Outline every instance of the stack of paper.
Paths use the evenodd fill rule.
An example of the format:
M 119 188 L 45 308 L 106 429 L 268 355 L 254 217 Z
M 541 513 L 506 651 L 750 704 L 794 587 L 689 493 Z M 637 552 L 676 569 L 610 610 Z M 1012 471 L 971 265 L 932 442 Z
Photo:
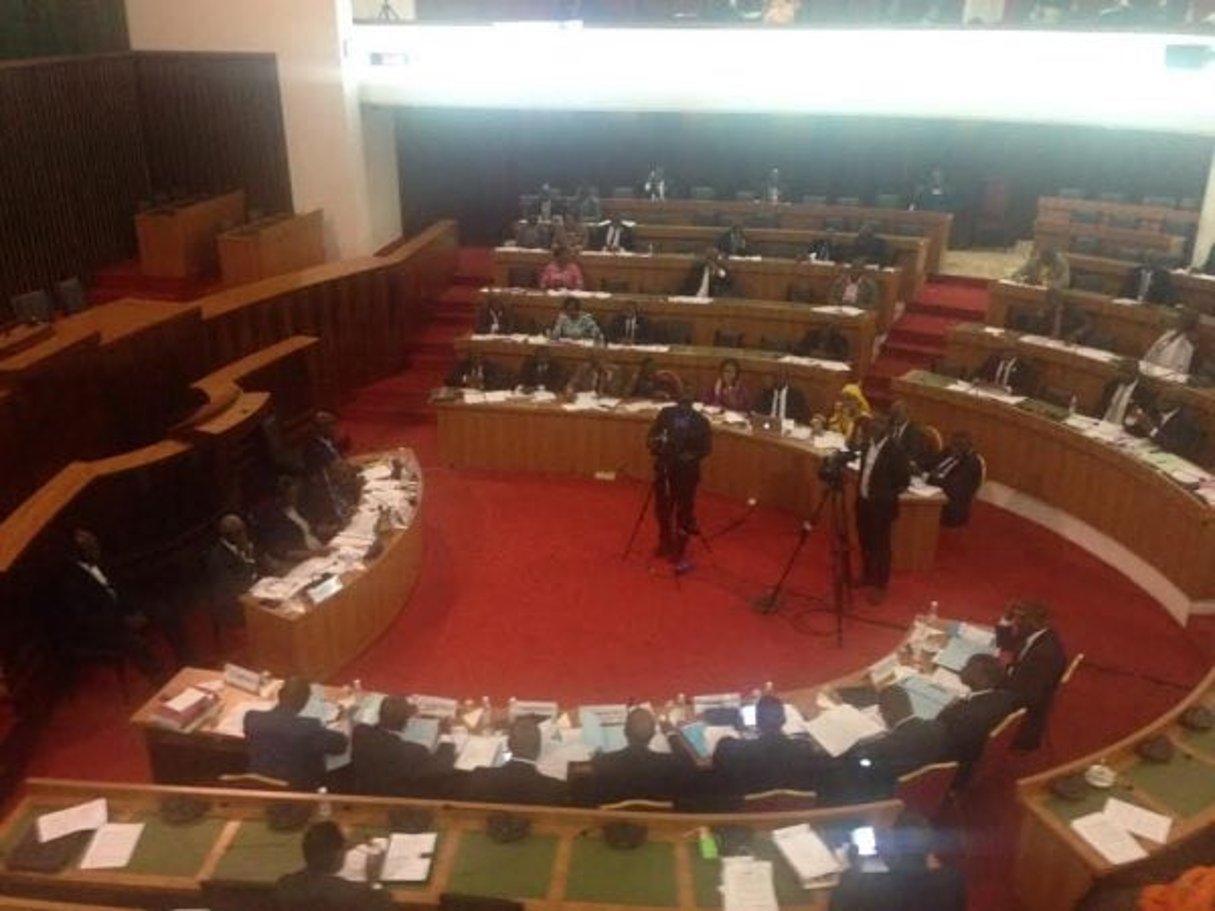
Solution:
M 251 699 L 239 703 L 226 711 L 220 716 L 215 728 L 216 732 L 230 736 L 243 737 L 245 733 L 243 727 L 246 714 L 251 711 L 267 711 L 275 706 L 273 701 L 258 699 Z
M 777 911 L 778 907 L 773 882 L 772 862 L 755 860 L 749 857 L 728 857 L 723 859 L 721 888 L 724 911 Z
M 901 684 L 910 697 L 913 713 L 916 717 L 927 720 L 935 719 L 945 707 L 955 700 L 958 691 L 945 688 L 924 675 L 915 675 L 904 680 Z
M 977 654 L 995 654 L 994 645 L 979 642 L 957 635 L 952 635 L 944 647 L 935 657 L 935 663 L 939 666 L 955 672 L 960 672 L 970 658 Z
M 493 767 L 499 763 L 506 744 L 506 737 L 502 735 L 470 735 L 460 751 L 455 764 L 455 768 L 467 771 L 481 767 Z
M 1172 821 L 1170 817 L 1115 798 L 1109 797 L 1102 812 L 1106 818 L 1130 833 L 1160 844 L 1166 843 L 1171 829 Z
M 832 757 L 840 756 L 861 740 L 882 733 L 883 727 L 872 718 L 854 707 L 846 704 L 840 704 L 824 710 L 805 724 L 811 737 Z
M 808 824 L 799 824 L 772 831 L 773 840 L 785 861 L 789 864 L 802 887 L 807 889 L 832 885 L 842 868 L 838 859 Z
M 1128 831 L 1106 816 L 1104 812 L 1100 811 L 1074 819 L 1070 826 L 1095 850 L 1111 864 L 1121 864 L 1145 858 L 1147 853 Z
M 107 823 L 97 828 L 92 839 L 79 864 L 80 869 L 121 869 L 128 865 L 144 829 L 144 823 Z
M 388 841 L 383 871 L 381 879 L 390 882 L 424 882 L 428 877 L 437 842 L 437 833 L 405 834 L 393 833 Z
M 402 740 L 420 745 L 433 753 L 439 737 L 439 720 L 435 718 L 418 716 L 416 715 L 408 719 L 405 728 L 400 735 Z
M 78 832 L 98 829 L 106 824 L 108 819 L 108 805 L 104 797 L 57 811 L 43 814 L 36 821 L 38 841 L 43 843 Z

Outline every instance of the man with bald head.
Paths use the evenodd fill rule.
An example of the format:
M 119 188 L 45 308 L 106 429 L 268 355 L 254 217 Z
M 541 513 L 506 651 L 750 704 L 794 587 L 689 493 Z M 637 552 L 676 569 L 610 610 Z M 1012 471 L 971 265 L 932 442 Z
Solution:
M 263 569 L 244 521 L 238 514 L 230 513 L 223 516 L 217 524 L 218 539 L 208 552 L 205 560 L 210 596 L 211 612 L 218 622 L 226 626 L 235 626 L 244 622 L 239 600 L 256 581 Z
M 370 795 L 428 797 L 439 796 L 445 776 L 451 771 L 455 758 L 454 744 L 448 737 L 439 743 L 433 753 L 421 744 L 404 740 L 401 735 L 416 709 L 402 696 L 388 696 L 380 703 L 378 720 L 376 724 L 360 723 L 354 727 L 351 738 L 352 746 L 351 764 L 356 788 L 359 793 Z
M 249 758 L 248 772 L 287 782 L 288 787 L 295 790 L 314 791 L 325 782 L 325 756 L 342 754 L 347 749 L 348 739 L 343 732 L 327 727 L 320 719 L 301 715 L 312 697 L 311 683 L 299 677 L 289 677 L 283 681 L 274 707 L 265 711 L 250 711 L 245 715 L 243 726 Z
M 594 803 L 600 805 L 635 799 L 662 801 L 673 801 L 680 793 L 682 779 L 689 771 L 688 764 L 669 751 L 658 752 L 650 748 L 658 729 L 653 714 L 646 709 L 638 707 L 628 713 L 624 731 L 627 744 L 624 749 L 596 755 L 591 762 L 591 795 Z
M 566 782 L 541 774 L 537 767 L 542 745 L 542 737 L 538 722 L 534 717 L 520 717 L 511 724 L 508 740 L 509 760 L 501 766 L 478 768 L 468 773 L 461 786 L 456 789 L 463 799 L 476 802 L 536 805 L 564 805 L 570 802 Z

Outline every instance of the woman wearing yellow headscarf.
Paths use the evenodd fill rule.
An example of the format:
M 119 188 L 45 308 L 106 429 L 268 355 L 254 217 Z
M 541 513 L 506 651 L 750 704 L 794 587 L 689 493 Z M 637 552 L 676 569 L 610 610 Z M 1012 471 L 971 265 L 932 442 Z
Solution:
M 833 406 L 833 410 L 826 423 L 827 429 L 842 434 L 846 440 L 851 441 L 860 424 L 872 414 L 871 408 L 859 385 L 854 383 L 849 383 L 842 387 Z

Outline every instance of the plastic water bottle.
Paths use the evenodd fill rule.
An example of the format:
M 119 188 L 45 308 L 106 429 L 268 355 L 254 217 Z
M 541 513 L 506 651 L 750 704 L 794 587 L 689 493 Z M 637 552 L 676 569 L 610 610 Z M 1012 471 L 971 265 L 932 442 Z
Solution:
M 317 789 L 317 794 L 322 798 L 318 804 L 318 817 L 322 820 L 329 820 L 332 816 L 332 804 L 328 799 L 328 788 L 323 786 Z
M 935 623 L 939 617 L 939 602 L 935 600 L 931 600 L 929 607 L 929 621 Z

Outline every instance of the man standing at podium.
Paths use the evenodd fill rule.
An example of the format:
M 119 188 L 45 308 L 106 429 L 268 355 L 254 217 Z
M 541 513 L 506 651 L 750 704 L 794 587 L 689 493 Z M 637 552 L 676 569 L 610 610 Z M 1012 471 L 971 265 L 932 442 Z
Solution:
M 691 568 L 684 556 L 689 535 L 699 532 L 693 512 L 695 493 L 700 477 L 700 463 L 711 451 L 711 430 L 708 420 L 693 408 L 691 393 L 683 392 L 677 404 L 660 411 L 649 431 L 647 443 L 654 460 L 654 489 L 655 509 L 660 538 L 656 555 L 668 558 L 676 567 L 676 572 L 685 572 Z

